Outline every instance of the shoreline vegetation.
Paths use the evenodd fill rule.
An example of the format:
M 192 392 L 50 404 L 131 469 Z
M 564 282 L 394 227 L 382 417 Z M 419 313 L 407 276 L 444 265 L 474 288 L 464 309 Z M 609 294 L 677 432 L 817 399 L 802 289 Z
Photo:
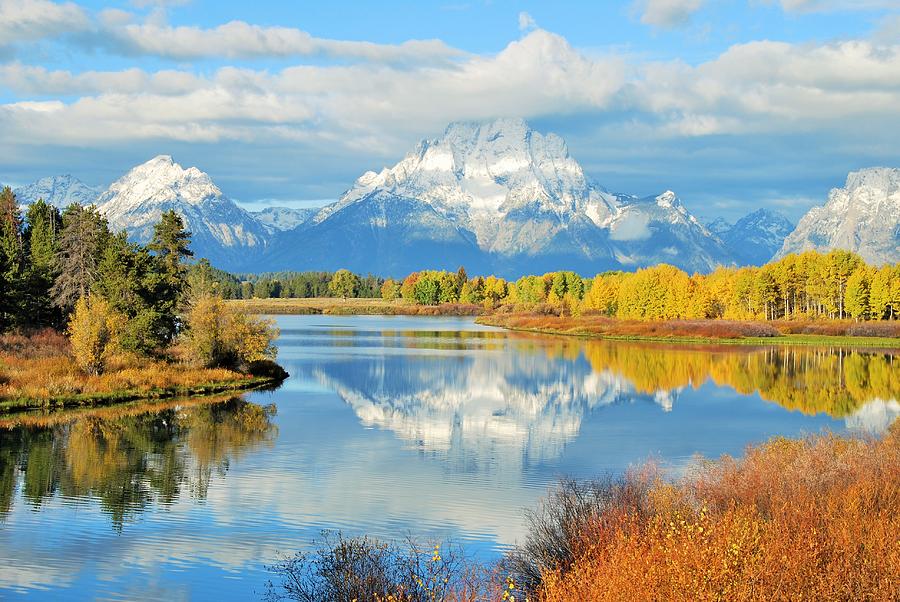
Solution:
M 434 305 L 420 305 L 400 299 L 384 299 L 319 297 L 311 298 L 236 299 L 225 302 L 242 312 L 267 315 L 352 315 L 467 316 L 476 317 L 477 323 L 513 331 L 601 339 L 664 342 L 763 345 L 831 345 L 884 348 L 900 348 L 900 321 L 860 322 L 849 320 L 777 320 L 773 321 L 745 320 L 626 320 L 599 315 L 561 316 L 554 313 L 519 312 L 505 305 L 489 311 L 484 305 L 453 303 Z
M 900 322 L 872 324 L 862 324 L 846 321 L 817 322 L 813 321 L 776 321 L 772 322 L 697 320 L 647 321 L 622 320 L 600 316 L 550 316 L 531 313 L 494 313 L 478 316 L 477 323 L 513 331 L 597 339 L 663 342 L 757 345 L 803 345 L 846 346 L 880 348 L 900 348 Z
M 487 565 L 465 555 L 465 549 L 453 543 L 386 542 L 366 537 L 349 538 L 327 534 L 315 550 L 284 558 L 270 568 L 275 579 L 268 584 L 267 599 L 336 602 L 355 600 L 433 601 L 524 600 L 547 602 L 622 600 L 897 600 L 900 594 L 900 463 L 900 420 L 879 437 L 855 438 L 826 434 L 797 439 L 778 437 L 746 449 L 741 458 L 697 459 L 681 475 L 673 475 L 651 463 L 622 475 L 583 483 L 563 481 L 538 508 L 526 513 L 527 536 L 497 563 Z
M 124 401 L 239 391 L 274 385 L 288 376 L 275 362 L 278 331 L 270 321 L 239 312 L 226 305 L 215 286 L 212 267 L 204 260 L 189 265 L 191 234 L 175 211 L 163 212 L 147 245 L 130 242 L 124 232 L 113 233 L 97 208 L 72 204 L 62 212 L 41 200 L 28 206 L 24 219 L 13 192 L 7 187 L 0 191 L 0 411 L 29 408 L 111 404 Z

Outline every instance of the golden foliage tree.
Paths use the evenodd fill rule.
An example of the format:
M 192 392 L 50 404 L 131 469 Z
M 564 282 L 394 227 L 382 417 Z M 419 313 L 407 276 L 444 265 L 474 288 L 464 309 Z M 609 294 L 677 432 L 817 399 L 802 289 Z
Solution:
M 271 320 L 267 320 L 238 311 L 225 303 L 222 298 L 214 296 L 205 296 L 195 300 L 187 315 L 187 323 L 186 344 L 192 356 L 207 367 L 234 367 L 248 364 L 257 361 L 274 359 L 276 352 L 274 341 L 278 335 L 278 331 Z
M 118 338 L 125 321 L 123 317 L 112 309 L 108 301 L 97 295 L 78 298 L 68 328 L 73 355 L 78 365 L 89 374 L 97 375 L 103 372 L 110 355 L 118 348 Z

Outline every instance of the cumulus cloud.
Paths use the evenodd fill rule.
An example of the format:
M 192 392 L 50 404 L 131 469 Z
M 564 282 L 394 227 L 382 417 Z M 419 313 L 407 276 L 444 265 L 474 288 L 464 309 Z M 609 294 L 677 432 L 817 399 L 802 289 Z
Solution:
M 701 9 L 706 0 L 638 0 L 634 6 L 641 14 L 640 19 L 642 23 L 656 27 L 665 28 L 673 28 L 686 24 L 690 19 L 692 15 Z
M 175 71 L 148 73 L 135 69 L 118 72 L 89 72 L 78 74 L 13 64 L 0 68 L 5 85 L 24 95 L 82 95 L 78 100 L 67 104 L 7 105 L 0 108 L 0 124 L 30 133 L 32 140 L 44 133 L 45 141 L 126 139 L 144 136 L 206 141 L 273 137 L 302 140 L 321 136 L 348 140 L 347 144 L 382 144 L 394 134 L 429 131 L 455 119 L 479 119 L 511 114 L 523 117 L 604 107 L 624 83 L 624 64 L 618 59 L 590 59 L 573 49 L 562 37 L 537 29 L 493 56 L 475 56 L 447 65 L 426 65 L 414 68 L 364 65 L 293 66 L 276 73 L 227 66 L 206 77 Z
M 90 27 L 90 20 L 84 10 L 72 3 L 57 3 L 46 0 L 0 0 L 0 44 L 6 45 L 17 42 L 28 42 L 82 31 Z

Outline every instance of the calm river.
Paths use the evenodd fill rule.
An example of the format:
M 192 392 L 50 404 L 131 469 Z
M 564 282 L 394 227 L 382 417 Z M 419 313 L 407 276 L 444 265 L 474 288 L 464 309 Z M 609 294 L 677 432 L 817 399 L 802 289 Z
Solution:
M 522 510 L 533 507 L 558 478 L 617 473 L 652 458 L 678 471 L 699 455 L 740 454 L 745 446 L 771 437 L 823 431 L 877 433 L 900 413 L 900 353 L 811 348 L 693 347 L 524 336 L 475 325 L 470 319 L 447 318 L 280 316 L 279 361 L 292 375 L 280 389 L 232 399 L 182 401 L 0 419 L 0 599 L 130 600 L 249 599 L 264 591 L 267 564 L 312 542 L 323 529 L 390 537 L 451 538 L 489 559 L 524 536 Z

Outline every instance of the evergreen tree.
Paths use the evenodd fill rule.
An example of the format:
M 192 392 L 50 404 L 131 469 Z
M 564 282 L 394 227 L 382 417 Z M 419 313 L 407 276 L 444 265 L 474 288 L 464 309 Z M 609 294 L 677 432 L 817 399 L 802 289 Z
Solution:
M 58 242 L 59 250 L 56 258 L 55 267 L 56 276 L 51 291 L 54 305 L 68 314 L 77 301 L 88 294 L 97 277 L 99 258 L 109 238 L 108 222 L 92 207 L 83 207 L 77 204 L 72 204 L 63 212 L 62 225 Z
M 39 326 L 58 325 L 61 321 L 60 313 L 51 300 L 50 292 L 54 282 L 55 275 L 56 259 L 59 248 L 58 242 L 62 221 L 61 215 L 57 208 L 40 199 L 28 207 L 26 214 L 26 226 L 24 235 L 29 266 L 27 291 L 28 307 L 28 315 L 32 323 Z
M 163 213 L 160 221 L 155 225 L 153 239 L 147 248 L 155 254 L 161 280 L 155 288 L 155 301 L 154 306 L 161 320 L 162 342 L 167 343 L 173 340 L 178 330 L 177 311 L 187 289 L 187 267 L 184 260 L 194 255 L 189 248 L 191 232 L 186 231 L 182 218 L 172 209 Z
M 14 193 L 9 187 L 4 187 L 0 195 L 0 331 L 21 323 L 25 316 L 26 264 L 22 236 L 22 219 Z

